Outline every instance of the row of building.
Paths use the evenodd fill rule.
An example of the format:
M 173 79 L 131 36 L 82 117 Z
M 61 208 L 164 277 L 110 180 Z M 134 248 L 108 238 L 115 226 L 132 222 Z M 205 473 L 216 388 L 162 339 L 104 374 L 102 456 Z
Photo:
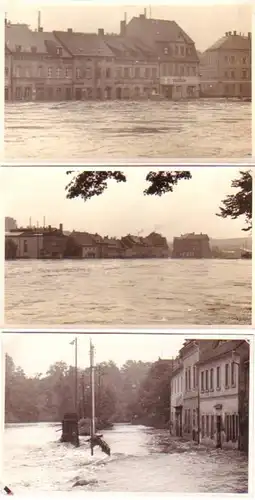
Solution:
M 174 99 L 208 97 L 228 97 L 249 98 L 251 94 L 251 33 L 245 36 L 236 32 L 228 32 L 203 53 L 198 53 L 194 42 L 175 21 L 147 18 L 146 11 L 138 17 L 133 17 L 128 23 L 126 19 L 120 22 L 119 34 L 106 34 L 101 27 L 97 33 L 87 33 L 75 32 L 70 28 L 65 31 L 45 32 L 38 20 L 38 29 L 33 32 L 27 24 L 15 24 L 5 20 L 5 101 L 52 101 L 122 99 Z
M 184 344 L 177 358 L 173 360 L 172 367 L 170 407 L 170 431 L 173 436 L 187 438 L 197 442 L 221 448 L 230 447 L 248 451 L 249 429 L 249 343 L 245 340 L 188 340 Z
M 76 231 L 64 233 L 62 223 L 58 228 L 52 228 L 51 226 L 39 228 L 34 228 L 30 227 L 13 229 L 5 232 L 5 249 L 6 259 L 53 259 L 74 258 L 89 259 L 112 258 L 168 258 L 170 253 L 166 238 L 157 233 L 153 232 L 145 237 L 131 235 L 127 235 L 119 239 L 106 236 L 104 237 L 98 234 L 91 234 L 87 232 L 78 232 Z

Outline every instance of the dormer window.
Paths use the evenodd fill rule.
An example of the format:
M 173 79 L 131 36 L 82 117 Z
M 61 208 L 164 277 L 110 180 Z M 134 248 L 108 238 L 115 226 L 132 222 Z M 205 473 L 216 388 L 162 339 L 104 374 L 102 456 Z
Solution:
M 168 55 L 169 51 L 168 47 L 165 47 L 164 50 L 164 54 L 167 55 Z
M 62 56 L 62 47 L 57 47 L 57 54 L 58 56 Z

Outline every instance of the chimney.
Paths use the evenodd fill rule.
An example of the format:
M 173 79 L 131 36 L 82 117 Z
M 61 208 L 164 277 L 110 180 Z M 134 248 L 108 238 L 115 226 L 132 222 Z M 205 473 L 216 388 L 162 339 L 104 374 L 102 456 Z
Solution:
M 148 9 L 144 8 L 144 18 L 148 17 L 147 16 L 147 10 Z
M 251 32 L 248 32 L 248 38 L 250 41 L 251 37 Z
M 234 36 L 238 35 L 237 34 L 237 31 L 233 31 Z
M 225 32 L 225 37 L 229 36 L 228 35 L 228 32 Z
M 67 31 L 68 33 L 72 33 L 73 32 L 72 28 L 68 28 Z
M 124 20 L 120 22 L 120 34 L 121 36 L 125 36 L 126 34 L 126 20 Z
M 103 28 L 99 28 L 98 31 L 98 35 L 100 36 L 104 36 L 104 29 Z
M 145 19 L 145 14 L 140 14 L 139 18 L 141 19 Z
M 40 31 L 41 25 L 41 13 L 42 12 L 38 11 L 38 33 Z
M 59 230 L 62 234 L 63 232 L 63 225 L 61 222 L 59 225 Z
M 43 32 L 43 27 L 41 27 L 37 30 L 40 32 Z

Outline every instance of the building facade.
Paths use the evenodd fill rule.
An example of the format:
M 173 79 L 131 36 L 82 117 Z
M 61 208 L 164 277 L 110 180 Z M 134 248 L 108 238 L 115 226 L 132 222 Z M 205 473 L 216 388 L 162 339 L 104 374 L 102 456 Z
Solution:
M 251 32 L 246 36 L 240 33 L 234 32 L 228 32 L 200 56 L 201 84 L 201 95 L 205 97 L 228 97 L 251 98 Z
M 70 100 L 72 97 L 72 58 L 51 32 L 44 32 L 42 27 L 39 31 L 32 31 L 27 24 L 14 24 L 7 22 L 5 24 L 5 54 L 8 54 L 5 63 L 5 74 L 8 74 L 8 79 L 5 83 L 5 97 L 11 101 L 33 101 Z
M 184 382 L 184 375 L 183 364 L 181 358 L 175 359 L 174 367 L 171 379 L 171 388 L 170 393 L 171 399 L 170 404 L 171 410 L 170 431 L 171 435 L 178 437 L 183 437 L 183 404 Z
M 150 46 L 157 56 L 159 67 L 159 92 L 164 98 L 171 99 L 195 98 L 199 97 L 200 89 L 200 61 L 195 46 L 194 42 L 175 21 L 171 21 L 147 18 L 146 11 L 138 17 L 132 18 L 125 28 L 126 36 L 136 37 Z
M 38 232 L 38 233 L 22 231 L 16 230 L 18 231 L 11 231 L 5 233 L 5 237 L 6 253 L 8 252 L 8 245 L 12 242 L 15 247 L 15 252 L 12 257 L 14 259 L 36 259 L 40 258 L 41 253 L 43 249 L 43 234 Z
M 173 241 L 173 245 L 172 258 L 211 258 L 212 256 L 210 245 L 210 241 L 208 235 L 200 233 L 201 234 L 189 233 L 179 237 L 175 237 Z

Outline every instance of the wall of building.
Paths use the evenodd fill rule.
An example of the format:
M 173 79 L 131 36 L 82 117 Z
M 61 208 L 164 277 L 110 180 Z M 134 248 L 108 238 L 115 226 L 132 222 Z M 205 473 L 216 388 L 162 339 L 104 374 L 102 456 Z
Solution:
M 22 236 L 9 236 L 6 238 L 10 239 L 16 244 L 17 248 L 16 258 L 21 259 L 26 258 L 33 259 L 38 259 L 43 248 L 43 235 L 28 235 L 30 234 Z

